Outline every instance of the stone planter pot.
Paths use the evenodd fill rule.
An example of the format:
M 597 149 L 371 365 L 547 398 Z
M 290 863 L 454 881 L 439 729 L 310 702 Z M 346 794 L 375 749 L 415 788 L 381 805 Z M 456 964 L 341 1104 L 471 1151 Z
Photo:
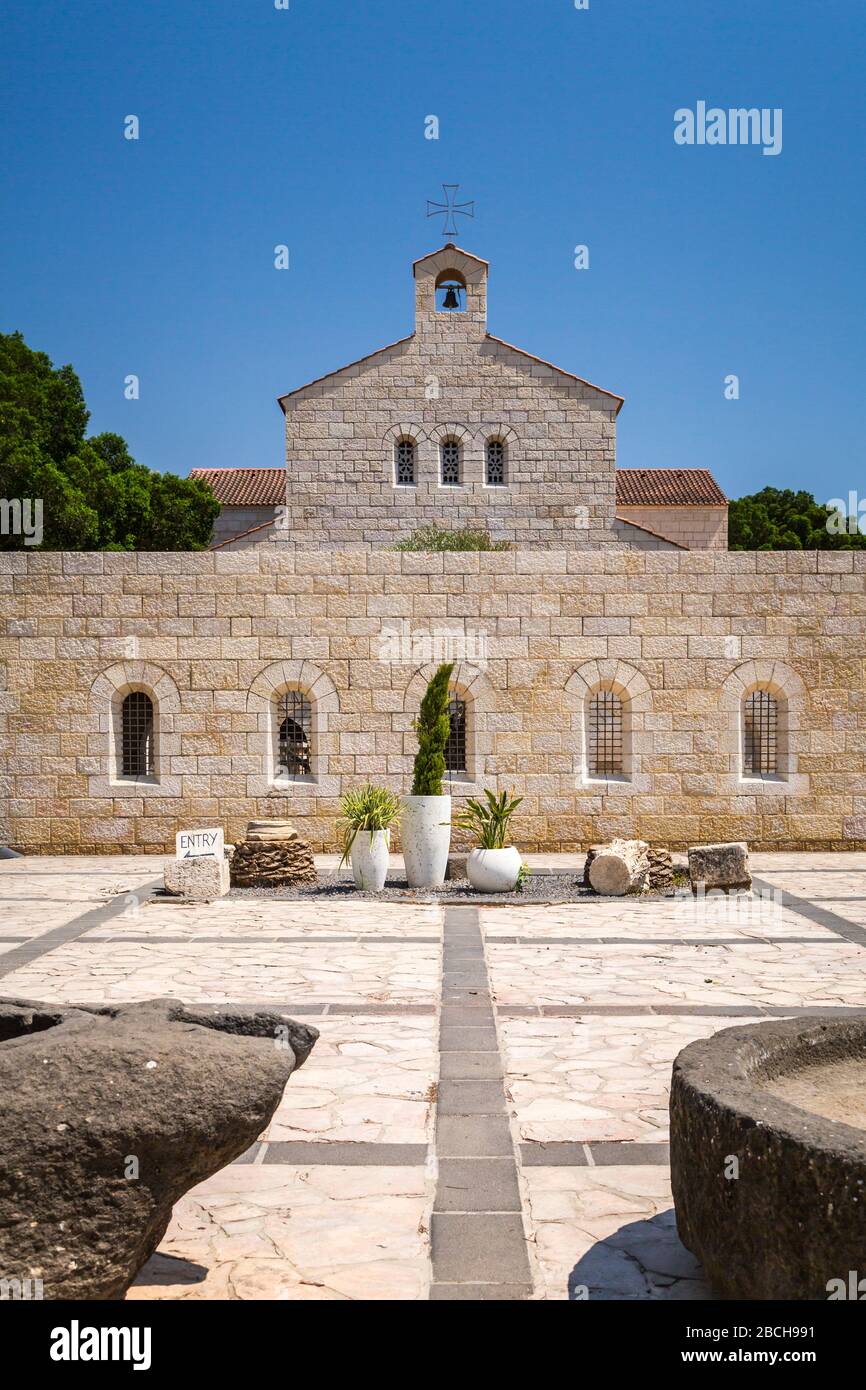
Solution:
M 404 798 L 401 825 L 401 838 L 408 885 L 413 888 L 441 887 L 444 882 L 451 837 L 451 799 L 450 795 L 434 796 L 410 796 Z
M 355 884 L 362 891 L 381 893 L 386 880 L 389 864 L 390 838 L 390 830 L 379 830 L 375 831 L 361 830 L 356 833 L 350 854 L 351 863 Z
M 470 854 L 467 861 L 467 875 L 472 886 L 479 892 L 498 892 L 513 891 L 516 885 L 522 861 L 520 853 L 514 846 L 500 849 L 486 849 L 476 848 Z

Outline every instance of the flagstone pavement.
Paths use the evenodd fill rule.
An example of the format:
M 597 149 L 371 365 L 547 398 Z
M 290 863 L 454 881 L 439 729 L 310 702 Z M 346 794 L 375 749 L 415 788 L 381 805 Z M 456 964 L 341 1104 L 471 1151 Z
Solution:
M 165 1238 L 127 1296 L 133 1299 L 704 1299 L 712 1297 L 696 1261 L 677 1239 L 669 1185 L 667 1103 L 671 1062 L 689 1041 L 755 1018 L 866 1008 L 866 854 L 753 854 L 757 894 L 734 902 L 690 898 L 584 900 L 568 906 L 500 905 L 480 908 L 346 901 L 227 899 L 187 906 L 158 897 L 163 861 L 160 857 L 24 858 L 0 862 L 0 994 L 10 997 L 97 1005 L 168 995 L 194 1002 L 264 1004 L 315 1023 L 322 1035 L 306 1066 L 293 1077 L 266 1132 L 249 1152 L 180 1200 Z

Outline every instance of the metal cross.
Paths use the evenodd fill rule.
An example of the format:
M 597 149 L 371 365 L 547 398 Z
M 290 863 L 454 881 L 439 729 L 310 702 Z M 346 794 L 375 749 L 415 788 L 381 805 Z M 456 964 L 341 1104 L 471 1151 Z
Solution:
M 458 230 L 455 221 L 456 215 L 465 216 L 474 218 L 474 201 L 458 204 L 455 200 L 459 184 L 442 184 L 445 197 L 445 203 L 437 203 L 427 200 L 427 217 L 444 214 L 445 220 L 443 228 L 443 235 L 456 235 Z

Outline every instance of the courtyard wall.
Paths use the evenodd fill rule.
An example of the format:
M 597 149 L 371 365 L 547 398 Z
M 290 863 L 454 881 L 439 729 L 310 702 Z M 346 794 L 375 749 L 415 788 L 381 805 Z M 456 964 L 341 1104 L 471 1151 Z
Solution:
M 514 834 L 524 849 L 570 850 L 621 833 L 681 847 L 700 841 L 741 838 L 763 848 L 866 848 L 866 556 L 856 553 L 639 551 L 612 543 L 603 547 L 479 554 L 403 554 L 385 550 L 313 550 L 271 544 L 244 551 L 170 554 L 0 553 L 0 842 L 28 852 L 172 852 L 177 829 L 220 823 L 235 841 L 250 817 L 291 816 L 316 849 L 335 848 L 339 792 L 352 781 L 376 779 L 408 792 L 415 742 L 411 727 L 427 676 L 449 651 L 458 658 L 456 682 L 468 705 L 469 747 L 466 776 L 450 787 L 458 798 L 490 784 L 525 796 Z M 757 682 L 779 691 L 784 707 L 782 776 L 764 782 L 743 778 L 738 745 L 739 710 L 744 693 Z M 628 709 L 626 777 L 604 781 L 589 777 L 584 756 L 587 697 L 600 682 L 620 691 Z M 134 688 L 151 691 L 157 708 L 157 766 L 154 780 L 123 780 L 113 753 L 115 700 Z M 277 692 L 303 688 L 313 708 L 313 780 L 275 783 L 272 705 Z

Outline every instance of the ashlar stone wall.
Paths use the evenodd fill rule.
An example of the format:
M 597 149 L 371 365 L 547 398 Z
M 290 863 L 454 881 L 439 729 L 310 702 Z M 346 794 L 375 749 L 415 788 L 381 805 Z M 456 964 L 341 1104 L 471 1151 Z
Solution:
M 694 506 L 632 506 L 620 504 L 617 509 L 617 514 L 620 518 L 648 528 L 688 549 L 727 549 L 728 539 L 728 507 Z
M 428 675 L 447 654 L 456 656 L 455 685 L 467 703 L 468 751 L 466 774 L 450 784 L 457 799 L 483 786 L 514 789 L 526 798 L 514 833 L 524 849 L 571 849 L 622 833 L 676 846 L 731 837 L 765 847 L 866 848 L 866 557 L 852 553 L 641 552 L 613 544 L 605 548 L 436 555 L 262 547 L 247 551 L 182 554 L 0 553 L 0 842 L 28 852 L 172 852 L 177 829 L 220 824 L 234 841 L 251 817 L 292 816 L 316 848 L 335 848 L 339 792 L 351 783 L 372 778 L 408 792 L 415 742 L 411 727 Z M 742 775 L 742 700 L 757 684 L 779 696 L 779 776 L 765 781 Z M 146 690 L 156 704 L 157 764 L 153 778 L 124 779 L 117 759 L 117 711 L 126 691 Z M 619 693 L 625 711 L 623 776 L 605 780 L 590 776 L 586 757 L 587 703 L 599 687 Z M 311 705 L 311 776 L 287 780 L 277 772 L 273 706 L 281 691 L 304 691 Z

